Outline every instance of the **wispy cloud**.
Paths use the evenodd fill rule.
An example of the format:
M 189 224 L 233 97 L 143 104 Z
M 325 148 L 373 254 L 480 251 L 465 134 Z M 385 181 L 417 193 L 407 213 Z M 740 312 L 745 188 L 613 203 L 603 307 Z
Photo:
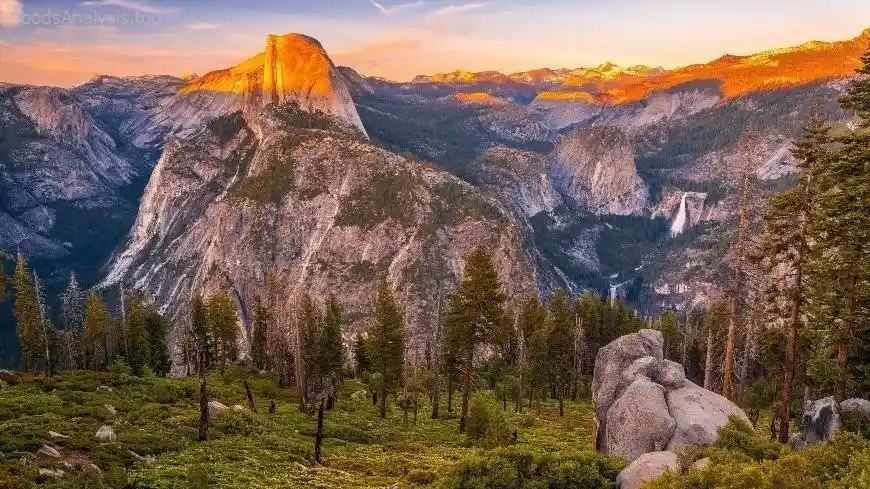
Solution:
M 0 27 L 16 27 L 21 21 L 22 8 L 20 0 L 0 0 Z
M 430 15 L 436 16 L 453 15 L 481 9 L 487 7 L 490 3 L 469 3 L 467 4 L 450 4 L 433 11 Z
M 221 27 L 221 24 L 212 23 L 206 22 L 192 22 L 194 23 L 187 24 L 186 27 L 193 30 L 212 30 Z
M 370 3 L 382 13 L 388 16 L 392 16 L 402 11 L 418 8 L 424 5 L 424 1 L 418 1 L 399 4 L 391 6 L 386 6 L 374 0 L 369 0 Z
M 109 6 L 123 8 L 149 14 L 166 14 L 174 12 L 175 9 L 157 6 L 142 0 L 90 0 L 82 2 L 82 6 Z

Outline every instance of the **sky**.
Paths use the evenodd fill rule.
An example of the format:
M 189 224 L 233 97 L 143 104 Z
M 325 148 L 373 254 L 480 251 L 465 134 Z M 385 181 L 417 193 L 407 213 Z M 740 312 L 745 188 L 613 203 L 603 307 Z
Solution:
M 642 64 L 670 68 L 712 60 L 726 53 L 739 55 L 816 40 L 841 40 L 853 38 L 870 26 L 870 0 L 174 0 L 0 0 L 0 82 L 64 86 L 80 84 L 98 74 L 126 75 L 202 73 L 234 65 L 262 51 L 266 34 L 300 32 L 319 39 L 336 64 L 350 66 L 365 75 L 406 82 L 416 75 L 464 70 L 471 71 L 494 70 L 509 73 L 540 68 L 573 68 L 598 65 L 608 60 L 620 65 Z

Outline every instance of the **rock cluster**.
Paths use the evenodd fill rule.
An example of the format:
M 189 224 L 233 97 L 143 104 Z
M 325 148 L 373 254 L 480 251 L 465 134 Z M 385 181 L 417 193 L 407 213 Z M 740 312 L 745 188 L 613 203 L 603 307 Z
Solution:
M 596 448 L 605 453 L 627 459 L 631 463 L 619 476 L 620 487 L 632 489 L 668 470 L 676 468 L 676 455 L 672 452 L 681 445 L 708 446 L 718 441 L 718 430 L 727 424 L 732 415 L 749 422 L 745 414 L 732 402 L 687 380 L 681 364 L 662 358 L 664 342 L 661 332 L 645 329 L 617 339 L 599 350 L 596 358 L 592 389 L 596 428 Z
M 870 423 L 870 401 L 859 399 L 849 399 L 839 403 L 832 397 L 815 400 L 809 400 L 805 402 L 801 432 L 794 435 L 789 441 L 789 445 L 796 449 L 801 449 L 808 445 L 832 440 L 835 432 L 842 427 L 844 419 L 857 418 L 861 419 L 865 422 Z

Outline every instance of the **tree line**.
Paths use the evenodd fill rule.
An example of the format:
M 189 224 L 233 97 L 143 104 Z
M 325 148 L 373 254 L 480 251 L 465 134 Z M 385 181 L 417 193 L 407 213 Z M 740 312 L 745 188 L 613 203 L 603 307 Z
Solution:
M 82 289 L 75 275 L 71 274 L 68 284 L 58 299 L 61 314 L 55 315 L 47 303 L 44 287 L 36 270 L 31 269 L 24 254 L 18 253 L 14 259 L 15 265 L 11 277 L 7 277 L 0 267 L 0 301 L 11 299 L 16 322 L 22 369 L 27 372 L 41 370 L 50 377 L 60 368 L 65 367 L 69 370 L 107 370 L 113 362 L 122 362 L 129 366 L 136 375 L 152 374 L 163 375 L 168 374 L 171 363 L 167 339 L 169 324 L 156 307 L 139 292 L 120 289 L 120 306 L 118 314 L 113 315 L 109 310 L 100 292 L 96 290 L 88 292 Z M 10 258 L 3 254 L 0 261 Z M 59 328 L 54 324 L 59 319 Z

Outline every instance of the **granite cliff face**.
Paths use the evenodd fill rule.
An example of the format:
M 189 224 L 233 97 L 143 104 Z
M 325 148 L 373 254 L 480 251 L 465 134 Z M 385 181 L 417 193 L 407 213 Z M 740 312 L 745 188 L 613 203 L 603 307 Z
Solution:
M 549 157 L 550 172 L 557 187 L 580 207 L 594 214 L 628 215 L 641 213 L 645 206 L 648 194 L 646 186 L 638 175 L 634 160 L 634 151 L 625 133 L 617 128 L 609 126 L 590 126 L 570 133 L 558 143 L 554 151 Z
M 229 290 L 235 298 L 240 319 L 247 325 L 255 301 L 266 297 L 269 277 L 280 282 L 289 305 L 302 292 L 321 298 L 332 292 L 341 299 L 355 330 L 363 327 L 369 319 L 378 277 L 388 276 L 406 315 L 415 346 L 433 330 L 439 297 L 442 301 L 460 281 L 465 256 L 477 245 L 493 248 L 501 278 L 511 295 L 521 297 L 537 291 L 537 276 L 519 228 L 499 202 L 439 168 L 396 154 L 369 142 L 346 111 L 355 108 L 335 104 L 347 90 L 342 79 L 329 70 L 320 73 L 331 80 L 297 82 L 311 67 L 287 62 L 288 54 L 276 53 L 275 72 L 266 77 L 266 101 L 257 113 L 248 106 L 208 121 L 199 135 L 170 138 L 148 184 L 129 240 L 113 262 L 103 285 L 126 283 L 153 295 L 172 317 L 184 318 L 191 295 Z M 309 43 L 306 49 L 323 52 L 315 41 L 299 37 L 269 38 L 269 45 L 279 49 L 285 41 Z

